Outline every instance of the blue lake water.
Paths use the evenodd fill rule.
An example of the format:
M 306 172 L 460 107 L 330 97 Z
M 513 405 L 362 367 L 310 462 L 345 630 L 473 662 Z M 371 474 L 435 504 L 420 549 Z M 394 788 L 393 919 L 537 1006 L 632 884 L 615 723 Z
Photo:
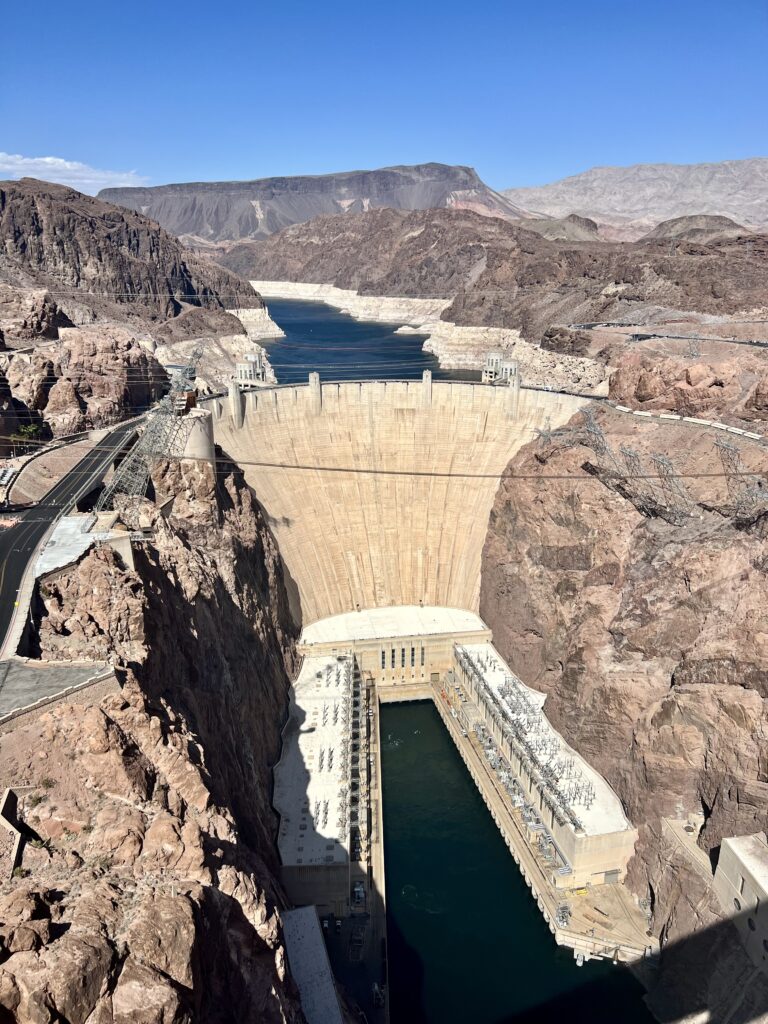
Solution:
M 310 372 L 319 371 L 322 380 L 333 381 L 371 379 L 420 379 L 425 368 L 431 370 L 435 379 L 478 380 L 479 372 L 441 370 L 436 358 L 421 349 L 426 335 L 396 334 L 397 324 L 385 324 L 356 320 L 323 303 L 288 300 L 269 300 L 267 304 L 271 317 L 286 332 L 286 338 L 263 342 L 280 384 L 305 383 Z

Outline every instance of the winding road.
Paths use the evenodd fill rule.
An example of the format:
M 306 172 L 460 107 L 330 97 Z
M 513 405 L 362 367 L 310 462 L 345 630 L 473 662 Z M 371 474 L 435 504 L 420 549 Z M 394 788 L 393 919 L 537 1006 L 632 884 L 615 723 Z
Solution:
M 20 522 L 0 531 L 0 652 L 7 657 L 16 652 L 3 650 L 13 619 L 18 595 L 26 569 L 50 527 L 101 480 L 116 455 L 137 430 L 137 420 L 118 427 L 101 440 L 95 448 L 82 458 L 44 497 L 40 503 L 21 514 Z

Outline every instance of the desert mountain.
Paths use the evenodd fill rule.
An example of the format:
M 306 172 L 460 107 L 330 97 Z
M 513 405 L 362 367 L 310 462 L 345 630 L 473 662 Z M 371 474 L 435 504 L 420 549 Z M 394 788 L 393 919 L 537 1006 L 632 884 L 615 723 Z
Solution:
M 412 166 L 395 166 L 373 170 L 355 171 L 316 176 L 282 177 L 245 181 L 186 183 L 144 188 L 116 188 L 101 190 L 99 198 L 144 213 L 175 234 L 209 242 L 266 237 L 290 225 L 307 221 L 322 215 L 357 213 L 381 207 L 409 210 L 448 207 L 471 209 L 486 215 L 513 218 L 527 215 L 511 202 L 484 184 L 472 168 L 430 163 Z
M 638 238 L 661 221 L 684 216 L 704 214 L 729 217 L 753 229 L 768 228 L 768 158 L 758 157 L 750 159 L 686 165 L 664 164 L 640 164 L 627 167 L 595 167 L 583 173 L 542 186 L 506 189 L 503 194 L 511 202 L 540 215 L 559 218 L 572 213 L 591 218 L 618 231 L 613 237 Z
M 643 237 L 643 240 L 662 239 L 695 241 L 706 245 L 710 242 L 740 237 L 751 233 L 748 229 L 727 217 L 700 215 L 675 218 L 661 222 L 653 230 Z
M 529 218 L 520 222 L 519 226 L 551 240 L 572 241 L 592 241 L 598 239 L 598 226 L 596 222 L 590 219 L 571 214 L 563 218 Z
M 499 218 L 484 218 L 469 210 L 432 210 L 407 213 L 381 209 L 354 216 L 322 218 L 305 225 L 295 225 L 261 243 L 240 243 L 221 257 L 233 270 L 255 279 L 325 283 L 371 295 L 452 298 L 442 318 L 461 325 L 518 328 L 527 340 L 537 342 L 551 324 L 624 319 L 628 323 L 647 323 L 663 311 L 697 311 L 703 314 L 731 314 L 764 306 L 768 292 L 768 236 L 755 235 L 705 245 L 682 241 L 671 251 L 667 239 L 632 243 L 552 241 Z

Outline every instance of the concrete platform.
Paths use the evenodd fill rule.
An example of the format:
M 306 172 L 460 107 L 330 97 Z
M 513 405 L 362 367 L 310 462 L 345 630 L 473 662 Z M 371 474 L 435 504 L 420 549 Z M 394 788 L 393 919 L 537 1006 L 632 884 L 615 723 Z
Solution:
M 108 671 L 110 666 L 104 662 L 93 662 L 80 664 L 30 661 L 19 659 L 11 659 L 0 662 L 0 716 L 35 703 L 41 699 L 53 696 L 71 687 L 79 685 Z

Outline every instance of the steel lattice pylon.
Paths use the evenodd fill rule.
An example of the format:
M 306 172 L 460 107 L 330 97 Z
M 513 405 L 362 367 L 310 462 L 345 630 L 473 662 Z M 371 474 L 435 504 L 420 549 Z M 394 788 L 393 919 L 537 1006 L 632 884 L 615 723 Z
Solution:
M 115 472 L 113 478 L 101 494 L 95 508 L 97 513 L 113 508 L 114 498 L 119 494 L 135 499 L 143 498 L 149 482 L 152 460 L 159 458 L 171 459 L 183 456 L 191 423 L 185 416 L 179 414 L 179 395 L 188 389 L 195 377 L 196 366 L 202 355 L 202 349 L 196 348 L 191 355 L 189 363 L 171 378 L 170 393 L 159 402 L 147 417 L 145 428 L 137 441 Z
M 736 512 L 748 512 L 753 510 L 758 503 L 765 502 L 768 498 L 768 491 L 765 486 L 765 482 L 758 476 L 745 471 L 741 459 L 741 453 L 738 447 L 726 438 L 716 437 L 715 443 L 726 477 L 728 493 Z
M 674 512 L 682 516 L 690 516 L 693 503 L 680 481 L 679 476 L 675 472 L 672 462 L 667 455 L 656 453 L 650 456 L 659 474 L 659 484 L 665 505 Z

